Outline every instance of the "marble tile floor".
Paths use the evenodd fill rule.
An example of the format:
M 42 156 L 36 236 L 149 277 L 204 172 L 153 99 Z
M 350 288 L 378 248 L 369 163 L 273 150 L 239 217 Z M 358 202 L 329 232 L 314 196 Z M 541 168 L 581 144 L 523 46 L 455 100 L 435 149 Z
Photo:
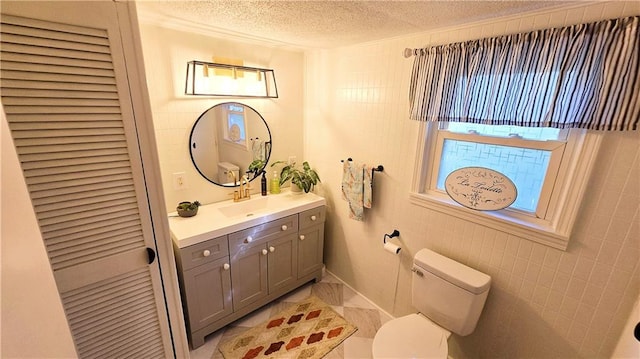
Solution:
M 389 315 L 377 308 L 362 296 L 345 285 L 330 273 L 326 273 L 321 282 L 315 283 L 311 282 L 267 305 L 213 333 L 205 338 L 205 344 L 197 349 L 190 351 L 190 359 L 223 359 L 222 355 L 217 348 L 218 344 L 266 320 L 291 304 L 302 300 L 313 294 L 332 306 L 334 310 L 357 326 L 358 330 L 341 344 L 324 357 L 328 359 L 357 358 L 371 358 L 371 349 L 374 336 L 382 324 L 391 319 Z

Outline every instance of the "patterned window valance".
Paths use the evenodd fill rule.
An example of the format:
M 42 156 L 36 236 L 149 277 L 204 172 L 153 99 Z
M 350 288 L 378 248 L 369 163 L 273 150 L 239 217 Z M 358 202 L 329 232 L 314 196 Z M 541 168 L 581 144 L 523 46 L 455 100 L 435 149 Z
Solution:
M 412 120 L 427 121 L 445 121 L 535 127 L 578 128 L 602 130 L 637 130 L 640 119 L 640 36 L 638 30 L 639 16 L 483 39 L 412 50 L 415 56 L 410 87 L 410 115 Z

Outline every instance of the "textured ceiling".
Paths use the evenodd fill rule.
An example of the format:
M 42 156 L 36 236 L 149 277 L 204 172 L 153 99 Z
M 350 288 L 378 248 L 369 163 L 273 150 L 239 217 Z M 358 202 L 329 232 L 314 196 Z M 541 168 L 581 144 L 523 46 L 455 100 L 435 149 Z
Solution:
M 170 26 L 180 24 L 183 28 L 191 26 L 202 31 L 211 31 L 305 48 L 332 48 L 451 26 L 498 17 L 564 5 L 571 2 L 549 1 L 407 1 L 396 0 L 376 1 L 254 1 L 220 0 L 178 1 L 143 0 L 137 4 L 142 19 Z

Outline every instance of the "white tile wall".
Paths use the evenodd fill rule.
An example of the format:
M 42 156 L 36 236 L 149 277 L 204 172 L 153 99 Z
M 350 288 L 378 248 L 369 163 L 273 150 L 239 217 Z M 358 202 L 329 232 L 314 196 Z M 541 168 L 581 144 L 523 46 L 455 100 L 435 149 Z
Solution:
M 522 17 L 469 25 L 443 31 L 396 38 L 333 50 L 306 53 L 304 151 L 306 159 L 316 166 L 323 180 L 320 192 L 329 200 L 325 262 L 330 270 L 386 310 L 397 316 L 412 312 L 410 297 L 410 268 L 412 255 L 421 248 L 428 247 L 492 275 L 493 283 L 487 304 L 475 333 L 464 338 L 454 336 L 450 341 L 450 354 L 457 358 L 472 357 L 506 358 L 525 357 L 610 357 L 640 289 L 640 184 L 640 138 L 638 132 L 605 134 L 601 152 L 568 249 L 564 252 L 410 204 L 408 199 L 415 163 L 418 123 L 408 120 L 408 84 L 412 61 L 401 56 L 405 47 L 413 48 L 554 26 L 562 26 L 640 13 L 638 2 L 609 2 L 583 5 Z M 366 211 L 366 222 L 349 220 L 346 204 L 340 195 L 341 159 L 347 158 L 385 166 L 385 172 L 375 174 L 374 208 Z M 400 230 L 401 256 L 396 257 L 382 250 L 382 236 L 394 229 Z

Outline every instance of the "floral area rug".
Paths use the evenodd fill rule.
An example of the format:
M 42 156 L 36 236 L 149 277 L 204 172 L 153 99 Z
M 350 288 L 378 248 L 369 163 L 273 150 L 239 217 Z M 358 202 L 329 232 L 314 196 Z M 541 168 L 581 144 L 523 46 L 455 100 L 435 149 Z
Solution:
M 321 358 L 332 350 L 356 331 L 357 327 L 347 321 L 327 304 L 313 295 L 308 298 L 287 308 L 263 323 L 219 345 L 218 348 L 226 359 L 279 358 L 306 359 Z

